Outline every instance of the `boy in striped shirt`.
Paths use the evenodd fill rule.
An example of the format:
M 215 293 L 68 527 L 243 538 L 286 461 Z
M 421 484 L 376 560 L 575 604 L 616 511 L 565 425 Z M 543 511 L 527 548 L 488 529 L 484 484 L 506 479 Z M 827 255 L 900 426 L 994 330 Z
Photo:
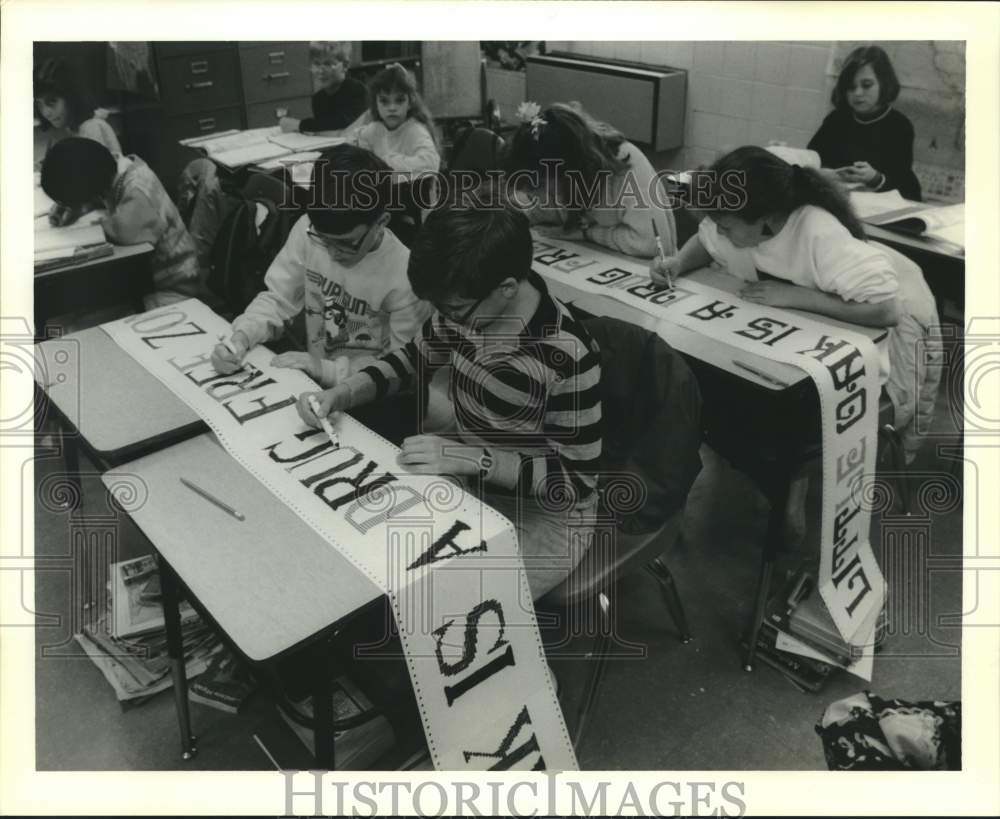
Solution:
M 405 438 L 398 461 L 412 473 L 462 476 L 471 491 L 482 489 L 483 500 L 515 524 L 533 598 L 537 599 L 564 579 L 589 545 L 597 502 L 597 475 L 601 446 L 600 363 L 588 334 L 561 303 L 550 296 L 542 279 L 531 268 L 533 246 L 527 217 L 504 202 L 497 207 L 449 207 L 431 213 L 414 242 L 407 271 L 414 294 L 435 306 L 435 313 L 424 324 L 419 337 L 387 354 L 332 389 L 318 394 L 320 415 L 350 409 L 397 392 L 418 389 L 429 396 L 420 434 Z M 299 398 L 298 410 L 307 423 L 319 426 L 305 394 Z

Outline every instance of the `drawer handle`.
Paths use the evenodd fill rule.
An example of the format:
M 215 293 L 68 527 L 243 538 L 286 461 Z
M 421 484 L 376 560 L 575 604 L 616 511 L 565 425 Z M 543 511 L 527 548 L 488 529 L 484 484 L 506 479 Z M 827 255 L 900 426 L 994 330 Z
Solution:
M 214 82 L 210 80 L 191 83 L 185 84 L 185 91 L 200 90 L 205 89 L 213 87 Z
M 285 52 L 283 51 L 277 51 L 273 52 L 269 52 L 267 56 L 268 58 L 268 62 L 272 64 L 280 64 L 284 62 Z
M 215 128 L 216 122 L 215 117 L 207 117 L 198 120 L 197 122 L 200 131 L 209 131 Z
M 208 72 L 209 68 L 209 64 L 207 60 L 199 60 L 190 62 L 190 69 L 192 74 L 203 74 Z
M 286 71 L 284 72 L 271 73 L 264 75 L 263 79 L 268 81 L 280 79 L 284 79 L 290 77 L 290 72 Z

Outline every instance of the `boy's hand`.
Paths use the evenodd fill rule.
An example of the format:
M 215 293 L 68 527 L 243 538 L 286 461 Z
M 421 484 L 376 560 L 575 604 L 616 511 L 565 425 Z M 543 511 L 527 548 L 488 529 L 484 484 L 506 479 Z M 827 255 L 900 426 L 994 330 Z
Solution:
M 418 435 L 407 438 L 403 441 L 402 450 L 397 458 L 398 463 L 416 474 L 433 475 L 475 475 L 479 472 L 478 460 L 483 448 L 459 444 L 452 440 L 434 435 Z
M 680 275 L 680 266 L 678 257 L 675 255 L 664 257 L 655 256 L 651 261 L 649 269 L 649 275 L 654 285 L 660 288 L 666 288 L 673 289 L 676 278 Z
M 861 183 L 868 185 L 878 177 L 879 172 L 871 166 L 868 162 L 858 161 L 849 166 L 837 169 L 838 176 L 844 181 L 852 183 Z
M 304 352 L 292 351 L 275 356 L 270 363 L 273 367 L 292 368 L 301 370 L 314 380 L 320 382 L 322 381 L 322 365 L 319 359 Z
M 320 392 L 307 392 L 300 395 L 297 401 L 297 411 L 304 422 L 313 427 L 317 428 L 321 427 L 320 417 L 327 417 L 333 413 L 344 410 L 349 409 L 351 404 L 351 391 L 346 385 L 339 385 L 333 388 Z M 309 405 L 309 399 L 313 395 L 319 403 L 319 418 Z
M 794 308 L 800 306 L 799 296 L 803 290 L 799 286 L 788 283 L 772 281 L 762 281 L 749 284 L 741 289 L 739 296 L 746 301 L 770 306 Z
M 230 343 L 236 350 L 238 354 L 234 354 L 223 342 L 218 343 L 213 349 L 211 357 L 211 362 L 215 370 L 221 374 L 231 374 L 242 367 L 242 362 L 249 348 L 249 341 L 242 332 L 238 331 L 230 339 Z
M 49 212 L 49 223 L 55 227 L 60 227 L 73 223 L 79 216 L 79 210 L 69 206 L 56 203 L 51 208 Z
M 300 128 L 300 120 L 292 117 L 285 116 L 280 118 L 279 124 L 282 132 L 285 133 L 294 132 L 298 132 Z

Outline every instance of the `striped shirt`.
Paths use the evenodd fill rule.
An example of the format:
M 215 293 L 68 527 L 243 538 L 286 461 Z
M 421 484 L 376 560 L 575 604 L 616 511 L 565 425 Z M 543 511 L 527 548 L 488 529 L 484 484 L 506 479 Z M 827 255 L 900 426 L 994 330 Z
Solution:
M 600 362 L 588 333 L 561 302 L 551 297 L 542 279 L 532 271 L 527 280 L 541 293 L 539 305 L 520 333 L 498 338 L 479 334 L 436 313 L 423 324 L 420 337 L 378 359 L 374 364 L 360 371 L 375 381 L 377 398 L 414 388 L 426 388 L 436 368 L 451 365 L 449 394 L 454 405 L 459 437 L 463 442 L 491 447 L 496 461 L 489 483 L 558 507 L 587 505 L 596 491 L 601 445 Z

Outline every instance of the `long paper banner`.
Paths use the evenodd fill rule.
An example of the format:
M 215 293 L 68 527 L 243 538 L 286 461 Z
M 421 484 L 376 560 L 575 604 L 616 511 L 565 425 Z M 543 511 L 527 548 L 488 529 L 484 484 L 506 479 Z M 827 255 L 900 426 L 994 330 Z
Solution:
M 323 432 L 304 425 L 294 407 L 298 394 L 317 388 L 301 371 L 270 367 L 271 353 L 261 346 L 251 351 L 242 370 L 232 375 L 218 375 L 209 359 L 218 334 L 229 331 L 229 324 L 196 300 L 190 300 L 103 326 L 114 340 L 208 423 L 230 454 L 318 533 L 390 596 L 435 768 L 449 770 L 575 770 L 575 756 L 551 682 L 512 524 L 493 510 L 444 478 L 412 475 L 396 465 L 396 448 L 345 414 L 334 422 L 343 445 L 335 449 Z M 294 560 L 294 543 L 274 543 Z
M 884 581 L 869 544 L 870 511 L 862 499 L 863 477 L 874 475 L 879 386 L 879 355 L 868 337 L 779 309 L 750 304 L 733 295 L 683 278 L 672 291 L 654 288 L 644 263 L 613 258 L 590 247 L 548 238 L 534 243 L 534 268 L 539 274 L 583 292 L 611 297 L 660 319 L 657 332 L 669 342 L 674 326 L 687 328 L 725 345 L 800 367 L 815 381 L 820 400 L 823 445 L 822 531 L 819 588 L 841 636 L 853 646 L 870 645 L 884 596 Z

